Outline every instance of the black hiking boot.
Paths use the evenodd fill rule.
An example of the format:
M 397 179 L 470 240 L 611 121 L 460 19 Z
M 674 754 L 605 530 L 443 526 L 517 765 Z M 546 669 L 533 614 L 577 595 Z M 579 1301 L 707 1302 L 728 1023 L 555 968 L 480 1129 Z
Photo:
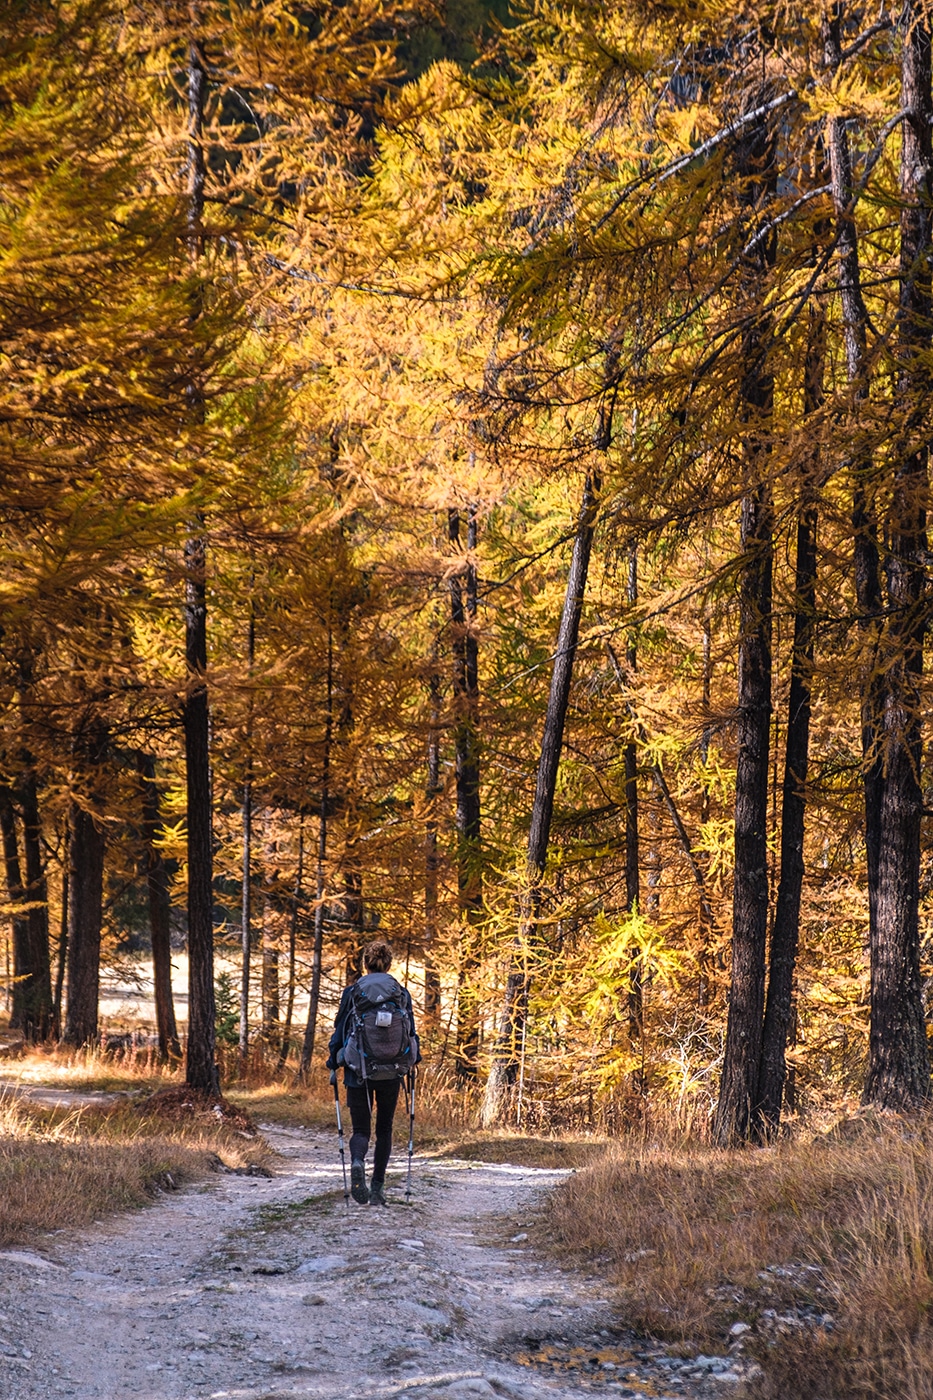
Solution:
M 370 1192 L 370 1204 L 377 1206 L 389 1206 L 384 1194 L 384 1181 L 372 1180 Z
M 352 1160 L 351 1165 L 351 1195 L 358 1204 L 367 1204 L 370 1200 L 370 1193 L 366 1185 L 365 1164 L 362 1160 Z

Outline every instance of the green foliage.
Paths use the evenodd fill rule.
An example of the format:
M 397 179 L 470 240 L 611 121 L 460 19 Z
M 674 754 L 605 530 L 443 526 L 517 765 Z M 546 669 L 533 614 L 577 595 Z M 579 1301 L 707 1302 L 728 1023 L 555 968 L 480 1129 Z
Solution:
M 227 971 L 221 971 L 215 979 L 215 1000 L 216 1012 L 215 1031 L 217 1044 L 227 1046 L 237 1046 L 239 1038 L 239 993 L 234 981 L 234 975 Z

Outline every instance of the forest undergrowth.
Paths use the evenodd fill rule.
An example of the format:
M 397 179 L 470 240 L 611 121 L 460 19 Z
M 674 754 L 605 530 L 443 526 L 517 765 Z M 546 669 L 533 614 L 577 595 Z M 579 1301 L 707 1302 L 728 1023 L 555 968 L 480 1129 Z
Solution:
M 428 1069 L 419 1076 L 416 1103 L 416 1148 L 441 1155 L 542 1167 L 582 1167 L 603 1154 L 610 1145 L 609 1137 L 556 1126 L 553 1132 L 524 1132 L 515 1127 L 479 1129 L 480 1093 L 458 1085 L 451 1076 Z M 126 1095 L 125 1113 L 135 1104 L 140 1132 L 148 1131 L 146 1101 L 153 1095 L 184 1085 L 182 1067 L 130 1047 L 126 1052 L 107 1053 L 95 1046 L 79 1050 L 36 1048 L 18 1060 L 8 1061 L 0 1077 L 25 1088 L 56 1088 L 76 1093 L 99 1092 Z M 251 1056 L 245 1075 L 238 1077 L 235 1057 L 231 1055 L 224 1081 L 224 1098 L 256 1123 L 335 1131 L 333 1092 L 327 1072 L 316 1066 L 304 1084 L 297 1081 L 292 1069 L 283 1069 L 257 1052 Z M 404 1128 L 398 1119 L 396 1137 L 401 1140 Z
M 151 1202 L 160 1191 L 174 1189 L 222 1166 L 232 1170 L 261 1164 L 270 1154 L 262 1138 L 201 1112 L 170 1119 L 126 1103 L 103 1107 L 45 1108 L 8 1094 L 0 1099 L 0 1246 L 33 1243 L 42 1233 L 87 1225 L 105 1215 Z
M 624 1326 L 713 1351 L 740 1349 L 760 1361 L 762 1372 L 749 1391 L 761 1400 L 852 1400 L 853 1396 L 928 1400 L 933 1393 L 933 1124 L 871 1114 L 845 1119 L 833 1132 L 800 1136 L 763 1149 L 726 1151 L 678 1139 L 615 1145 L 602 1160 L 568 1179 L 553 1195 L 537 1230 L 538 1245 L 582 1265 L 599 1268 L 613 1287 Z

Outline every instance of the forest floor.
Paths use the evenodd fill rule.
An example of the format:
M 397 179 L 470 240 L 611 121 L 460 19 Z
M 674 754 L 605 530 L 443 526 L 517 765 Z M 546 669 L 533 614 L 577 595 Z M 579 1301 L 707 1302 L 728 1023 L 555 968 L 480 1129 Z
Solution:
M 650 1341 L 619 1328 L 605 1280 L 539 1256 L 527 1240 L 547 1217 L 549 1190 L 568 1175 L 567 1170 L 417 1155 L 411 1205 L 404 1204 L 404 1175 L 389 1170 L 390 1209 L 345 1205 L 334 1135 L 315 1129 L 267 1125 L 262 1130 L 273 1151 L 272 1176 L 220 1171 L 211 1180 L 160 1195 L 149 1208 L 43 1237 L 33 1246 L 0 1250 L 0 1393 L 8 1400 L 70 1396 L 80 1400 L 284 1400 L 299 1396 L 327 1400 L 462 1400 L 495 1396 L 508 1400 L 577 1400 L 580 1396 L 685 1397 L 697 1400 L 740 1393 L 743 1361 Z

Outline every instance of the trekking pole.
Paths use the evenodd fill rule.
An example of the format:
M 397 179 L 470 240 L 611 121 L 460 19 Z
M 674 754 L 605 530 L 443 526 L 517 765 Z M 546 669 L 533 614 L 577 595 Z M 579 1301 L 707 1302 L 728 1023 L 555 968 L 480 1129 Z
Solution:
M 405 1203 L 410 1205 L 414 1129 L 415 1113 L 415 1093 L 416 1071 L 413 1066 L 406 1078 L 406 1096 L 409 1118 L 408 1158 Z
M 339 1150 L 343 1179 L 345 1202 L 348 1211 L 350 1195 L 347 1176 L 345 1154 L 344 1140 L 337 1079 L 337 1071 L 332 1071 L 330 1077 L 334 1090 L 334 1095 L 337 1125 Z

